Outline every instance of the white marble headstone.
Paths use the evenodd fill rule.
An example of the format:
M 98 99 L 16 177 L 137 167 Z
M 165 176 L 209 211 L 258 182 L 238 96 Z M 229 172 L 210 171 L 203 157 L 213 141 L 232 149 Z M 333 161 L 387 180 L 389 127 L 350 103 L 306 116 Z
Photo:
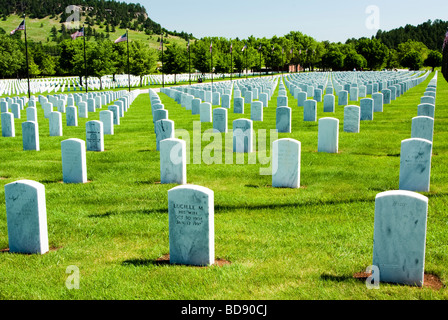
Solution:
M 215 261 L 214 234 L 214 194 L 212 190 L 201 186 L 190 185 L 178 186 L 168 191 L 169 240 L 170 260 L 170 264 L 180 264 L 202 266 L 213 265 Z

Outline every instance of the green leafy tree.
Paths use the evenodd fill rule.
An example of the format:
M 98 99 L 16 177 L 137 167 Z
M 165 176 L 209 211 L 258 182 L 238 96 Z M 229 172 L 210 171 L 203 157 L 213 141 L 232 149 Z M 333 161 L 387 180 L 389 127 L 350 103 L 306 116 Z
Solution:
M 0 74 L 3 78 L 8 77 L 15 77 L 21 68 L 21 66 L 25 64 L 25 54 L 21 47 L 19 40 L 14 39 L 11 37 L 4 35 L 0 35 Z
M 367 63 L 367 67 L 371 70 L 377 70 L 382 68 L 386 64 L 388 55 L 389 55 L 389 50 L 387 46 L 383 44 L 380 40 L 374 39 L 362 38 L 355 42 L 355 47 L 356 51 L 360 54 L 366 59 Z
M 414 50 L 412 50 L 409 52 L 402 58 L 401 63 L 402 66 L 410 69 L 411 70 L 419 70 L 423 65 L 423 61 L 422 57 L 420 53 Z
M 166 50 L 164 54 L 164 62 L 162 70 L 166 74 L 175 74 L 175 83 L 177 83 L 176 75 L 181 73 L 188 72 L 188 60 L 187 56 L 186 49 L 174 44 L 167 46 Z
M 433 72 L 435 68 L 438 67 L 442 66 L 442 61 L 443 57 L 441 53 L 437 51 L 430 51 L 427 58 L 424 61 L 424 65 L 432 68 L 432 70 Z

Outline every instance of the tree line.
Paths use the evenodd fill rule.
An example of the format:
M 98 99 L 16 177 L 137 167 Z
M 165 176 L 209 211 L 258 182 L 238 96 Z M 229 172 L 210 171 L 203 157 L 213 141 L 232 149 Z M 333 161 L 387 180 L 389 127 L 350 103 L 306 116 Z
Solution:
M 422 42 L 411 40 L 401 43 L 395 48 L 390 48 L 380 40 L 374 37 L 370 38 L 350 39 L 343 43 L 320 42 L 298 31 L 292 31 L 285 36 L 268 38 L 256 38 L 251 36 L 246 39 L 228 39 L 220 37 L 206 37 L 189 41 L 189 47 L 172 43 L 164 43 L 163 60 L 162 68 L 158 68 L 162 59 L 162 50 L 150 49 L 149 44 L 142 41 L 130 41 L 130 74 L 141 76 L 147 74 L 161 72 L 168 74 L 177 74 L 191 72 L 210 73 L 241 73 L 246 70 L 254 72 L 289 70 L 290 66 L 296 71 L 298 66 L 306 70 L 313 71 L 317 69 L 328 71 L 375 70 L 399 68 L 419 69 L 423 66 L 436 67 L 441 66 L 443 56 L 439 51 L 431 50 Z M 83 76 L 85 72 L 83 42 L 81 37 L 73 41 L 70 37 L 55 44 L 28 41 L 29 71 L 31 77 L 46 76 Z M 114 44 L 113 39 L 105 38 L 98 39 L 94 38 L 87 42 L 86 49 L 88 75 L 97 77 L 127 73 L 127 51 L 123 43 Z M 0 29 L 0 76 L 4 78 L 23 78 L 27 75 L 23 31 L 18 31 L 12 36 Z

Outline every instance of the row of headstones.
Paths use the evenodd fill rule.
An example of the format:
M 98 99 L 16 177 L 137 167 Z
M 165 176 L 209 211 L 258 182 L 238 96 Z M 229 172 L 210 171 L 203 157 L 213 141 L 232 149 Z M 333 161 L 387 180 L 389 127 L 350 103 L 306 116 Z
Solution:
M 139 94 L 140 90 L 136 90 L 121 96 L 120 101 L 114 102 L 118 105 L 113 105 L 108 107 L 109 110 L 103 110 L 99 112 L 100 121 L 95 120 L 86 122 L 87 146 L 87 150 L 92 151 L 104 151 L 104 134 L 114 135 L 114 125 L 119 125 L 121 119 L 129 108 L 136 96 Z M 40 147 L 39 132 L 37 118 L 37 111 L 34 106 L 30 106 L 26 109 L 27 115 L 27 121 L 22 123 L 22 133 L 23 151 L 32 150 L 39 151 Z M 8 112 L 1 113 L 2 131 L 2 137 L 15 137 L 15 127 L 13 114 Z M 54 111 L 49 114 L 49 120 L 50 136 L 62 136 L 62 116 L 60 112 Z M 74 109 L 72 118 L 67 115 L 67 126 L 77 126 L 76 106 L 68 106 L 67 111 Z
M 375 199 L 374 233 L 373 244 L 373 266 L 378 266 L 380 281 L 419 286 L 424 286 L 424 273 L 426 238 L 426 229 L 428 209 L 428 197 L 409 191 L 386 191 L 377 195 Z M 214 192 L 206 187 L 194 185 L 181 185 L 168 190 L 169 242 L 170 264 L 178 264 L 200 266 L 206 266 L 215 264 Z M 5 196 L 9 249 L 10 253 L 35 254 L 44 254 L 49 251 L 48 227 L 47 222 L 47 210 L 44 185 L 38 182 L 29 180 L 20 180 L 5 185 Z
M 412 119 L 411 138 L 401 141 L 399 190 L 405 190 L 423 192 L 430 192 L 430 182 L 431 162 L 433 146 L 434 127 L 435 115 L 435 105 L 437 82 L 437 73 L 434 78 L 429 83 L 417 109 L 417 116 Z

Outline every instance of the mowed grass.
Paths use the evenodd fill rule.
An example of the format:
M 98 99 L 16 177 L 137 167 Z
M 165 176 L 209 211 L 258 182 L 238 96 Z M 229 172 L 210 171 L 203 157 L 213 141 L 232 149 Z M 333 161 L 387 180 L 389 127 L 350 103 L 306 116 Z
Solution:
M 211 188 L 215 196 L 215 258 L 228 260 L 230 264 L 205 268 L 171 265 L 156 260 L 169 253 L 167 191 L 176 185 L 160 185 L 160 167 L 148 93 L 141 94 L 115 128 L 115 136 L 105 136 L 105 153 L 87 152 L 88 183 L 83 185 L 62 184 L 60 141 L 70 138 L 85 139 L 85 119 L 79 119 L 79 127 L 64 127 L 64 137 L 49 137 L 48 120 L 43 118 L 43 110 L 38 106 L 41 152 L 22 151 L 21 123 L 26 116 L 15 120 L 16 138 L 0 138 L 0 299 L 239 299 L 329 299 L 334 300 L 363 299 L 448 299 L 448 289 L 420 288 L 382 283 L 379 290 L 368 290 L 364 281 L 352 277 L 372 264 L 374 212 L 375 195 L 381 192 L 398 189 L 400 144 L 402 140 L 410 138 L 412 117 L 417 116 L 417 106 L 433 73 L 425 81 L 385 107 L 383 113 L 375 113 L 373 122 L 362 121 L 360 134 L 343 133 L 343 106 L 337 106 L 334 114 L 323 113 L 323 104 L 318 102 L 318 117 L 331 116 L 340 119 L 339 154 L 317 153 L 317 123 L 304 123 L 303 108 L 296 106 L 297 101 L 289 94 L 289 104 L 292 109 L 292 134 L 278 134 L 279 138 L 292 138 L 301 141 L 301 189 L 272 188 L 270 175 L 260 175 L 260 168 L 267 168 L 269 164 L 248 164 L 247 154 L 244 164 L 236 164 L 236 155 L 232 164 L 225 164 L 225 152 L 221 164 L 195 164 L 199 155 L 190 150 L 187 172 L 188 183 Z M 429 197 L 425 273 L 437 275 L 445 285 L 448 279 L 447 185 L 448 171 L 448 84 L 439 74 L 431 178 L 431 192 L 423 194 Z M 35 180 L 45 184 L 50 252 L 44 255 L 23 255 L 9 253 L 3 185 L 20 179 Z M 193 122 L 200 120 L 164 94 L 159 94 L 179 135 L 193 144 Z M 275 112 L 277 89 L 268 108 L 264 108 L 264 121 L 254 123 L 254 130 L 265 129 L 275 129 Z M 79 267 L 81 288 L 70 290 L 66 286 L 68 266 Z M 250 117 L 250 105 L 246 104 L 244 115 L 233 114 L 233 105 L 229 112 L 229 130 L 234 119 Z M 214 138 L 209 141 L 202 141 L 203 159 Z M 213 125 L 202 123 L 202 133 Z M 98 111 L 87 120 L 99 119 Z M 222 142 L 222 150 L 232 147 Z M 213 152 L 219 160 L 220 148 Z

